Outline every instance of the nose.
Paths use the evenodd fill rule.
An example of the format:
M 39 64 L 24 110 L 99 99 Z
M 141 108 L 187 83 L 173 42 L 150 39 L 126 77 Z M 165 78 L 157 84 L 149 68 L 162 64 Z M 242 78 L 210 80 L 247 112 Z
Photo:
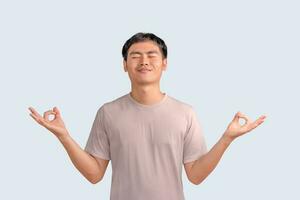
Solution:
M 143 56 L 142 56 L 140 60 L 140 64 L 141 66 L 144 65 L 149 65 L 149 61 L 146 54 L 146 57 L 145 55 Z

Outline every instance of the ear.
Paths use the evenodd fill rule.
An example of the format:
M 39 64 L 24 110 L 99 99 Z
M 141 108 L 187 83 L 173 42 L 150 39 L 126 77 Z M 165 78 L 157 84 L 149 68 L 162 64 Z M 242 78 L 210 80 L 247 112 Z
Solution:
M 123 58 L 123 63 L 124 71 L 127 72 L 128 70 L 127 69 L 127 65 L 125 60 Z
M 164 72 L 167 68 L 167 58 L 165 58 L 163 60 L 162 69 Z

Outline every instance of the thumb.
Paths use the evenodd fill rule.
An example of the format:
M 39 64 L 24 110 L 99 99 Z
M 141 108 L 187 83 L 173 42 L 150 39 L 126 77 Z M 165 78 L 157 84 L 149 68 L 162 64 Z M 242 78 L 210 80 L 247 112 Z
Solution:
M 61 114 L 58 108 L 56 107 L 54 107 L 53 110 L 56 114 L 56 115 L 60 117 L 61 115 Z
M 239 110 L 235 115 L 232 121 L 233 122 L 239 122 L 239 118 L 240 112 Z

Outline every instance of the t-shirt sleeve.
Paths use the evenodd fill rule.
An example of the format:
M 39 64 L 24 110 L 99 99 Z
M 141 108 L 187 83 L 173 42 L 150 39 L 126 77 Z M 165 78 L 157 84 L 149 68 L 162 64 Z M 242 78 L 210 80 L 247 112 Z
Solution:
M 194 161 L 198 159 L 207 152 L 207 148 L 204 136 L 202 127 L 195 112 L 193 108 L 191 108 L 188 117 L 188 126 L 187 131 L 184 138 L 183 157 L 183 164 Z
M 98 110 L 91 129 L 90 134 L 89 136 L 85 147 L 84 150 L 92 155 L 106 160 L 110 160 L 110 150 L 109 139 L 105 126 L 105 118 L 104 109 L 102 105 Z

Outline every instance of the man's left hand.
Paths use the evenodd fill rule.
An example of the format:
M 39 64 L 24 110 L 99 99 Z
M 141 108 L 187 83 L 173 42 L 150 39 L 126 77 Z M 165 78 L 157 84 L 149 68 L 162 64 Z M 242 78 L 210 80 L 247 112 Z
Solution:
M 263 123 L 266 117 L 265 115 L 260 116 L 258 119 L 253 122 L 251 119 L 242 113 L 241 112 L 237 112 L 234 117 L 232 121 L 228 126 L 224 134 L 224 136 L 225 136 L 232 140 L 252 130 L 262 123 Z M 245 124 L 241 125 L 239 122 L 239 118 L 242 118 L 246 120 Z

